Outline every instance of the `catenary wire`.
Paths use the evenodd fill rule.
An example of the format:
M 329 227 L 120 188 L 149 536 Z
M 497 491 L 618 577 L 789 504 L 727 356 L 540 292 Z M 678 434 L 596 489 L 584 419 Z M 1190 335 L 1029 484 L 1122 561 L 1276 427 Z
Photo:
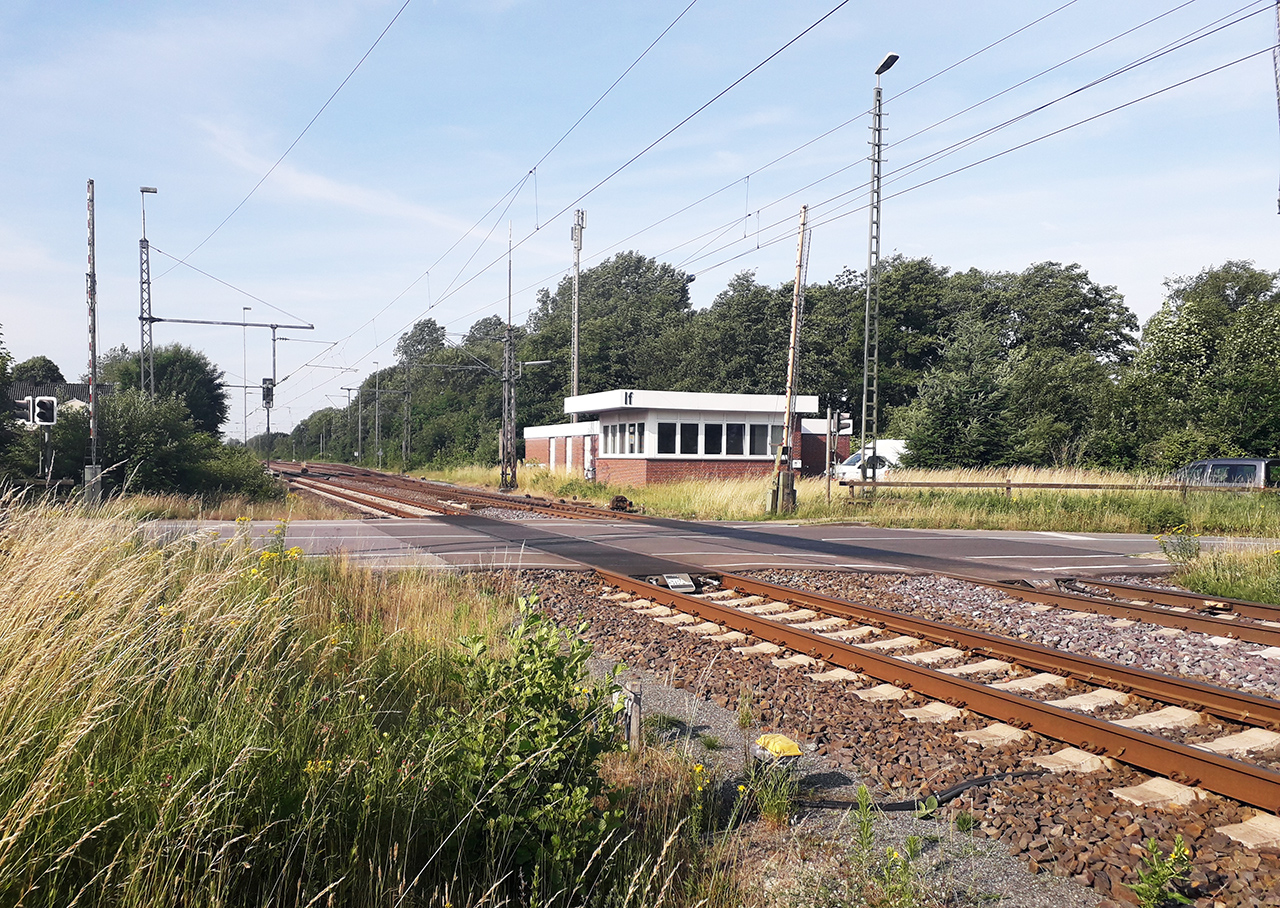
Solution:
M 803 32 L 786 45 L 785 45 L 756 67 L 727 88 L 722 92 L 697 111 L 696 111 L 675 127 L 666 134 L 658 139 L 650 147 L 643 150 L 634 158 L 621 167 L 603 181 L 602 181 L 577 200 L 565 208 L 560 211 L 557 215 L 549 220 L 553 220 L 558 217 L 583 198 L 588 194 L 596 189 L 605 182 L 610 179 L 631 163 L 655 145 L 662 141 L 666 136 L 673 132 L 698 113 L 707 106 L 708 106 L 725 93 L 726 93 L 757 69 L 762 66 L 779 53 L 792 43 L 797 40 L 810 30 L 827 18 L 839 9 L 845 3 L 842 3 L 834 9 Z M 899 96 L 932 80 L 972 59 L 1001 44 L 1020 33 L 1045 20 L 1067 8 L 1073 5 L 1078 0 L 1068 0 L 1068 2 L 1063 4 L 1046 14 L 1019 28 L 975 52 L 956 62 L 919 82 L 900 93 Z M 867 112 L 863 112 L 857 116 L 852 118 L 820 135 L 804 143 L 791 151 L 787 152 L 765 165 L 749 174 L 747 178 L 752 175 L 774 165 L 784 159 L 792 155 L 814 143 L 847 126 L 861 117 L 866 115 Z M 723 188 L 712 193 L 700 200 L 684 208 L 672 215 L 670 215 L 647 228 L 645 228 L 628 238 L 620 242 L 625 243 L 630 239 L 659 224 L 687 210 L 716 195 L 737 184 L 741 180 L 735 180 Z M 376 318 L 388 309 L 415 285 L 421 280 L 423 276 L 428 275 L 431 269 L 429 268 L 404 290 L 399 294 L 389 303 L 380 310 L 378 314 L 372 319 L 357 328 L 348 335 L 349 338 L 359 331 L 368 326 Z M 633 68 L 654 45 L 677 23 L 694 4 L 690 3 L 671 24 L 667 28 L 641 55 L 623 74 L 623 76 Z M 415 322 L 441 302 L 449 295 L 451 295 L 447 289 L 446 293 L 441 295 L 436 301 L 429 304 L 426 310 L 419 314 L 413 321 Z M 470 230 L 465 233 L 452 245 L 446 251 L 431 267 L 433 268 L 461 242 L 471 231 Z M 584 114 L 570 129 L 561 139 L 557 141 L 551 150 L 552 150 L 561 143 L 564 139 L 582 120 L 586 115 Z M 472 229 L 489 216 L 502 200 L 498 202 L 487 211 Z M 501 257 L 492 262 L 470 279 L 466 283 L 488 270 L 496 262 L 501 261 Z M 601 97 L 592 106 L 592 110 L 604 97 L 621 79 L 621 75 Z M 518 192 L 518 190 L 523 184 L 523 180 L 529 179 L 527 174 L 518 185 L 508 192 L 508 196 L 513 192 Z M 545 160 L 550 153 L 550 149 L 529 172 L 530 173 L 534 173 L 538 164 Z M 375 346 L 375 350 L 383 344 L 380 343 Z M 365 356 L 372 355 L 373 351 L 369 351 L 371 352 Z M 511 205 L 508 202 L 507 209 Z M 535 228 L 535 232 L 541 228 Z M 468 261 L 474 258 L 474 254 Z M 525 241 L 522 239 L 521 244 Z M 843 168 L 840 170 L 847 169 L 848 168 Z M 413 322 L 409 322 L 410 326 Z M 505 200 L 506 196 L 503 197 Z
M 222 228 L 249 200 L 278 167 L 305 135 L 355 74 L 396 22 L 412 0 L 404 0 L 403 4 L 356 64 L 284 152 L 227 216 L 195 247 L 180 260 L 178 264 L 183 264 L 219 232 Z M 160 277 L 177 267 L 176 263 L 168 269 Z
M 954 174 L 961 172 L 979 164 L 1002 156 L 1010 152 L 1042 140 L 1056 134 L 1060 133 L 1069 129 L 1076 125 L 1083 125 L 1083 123 L 1087 122 L 1091 119 L 1095 119 L 1100 116 L 1104 116 L 1107 114 L 1131 105 L 1132 104 L 1145 99 L 1149 97 L 1152 97 L 1163 92 L 1171 89 L 1177 87 L 1182 84 L 1186 84 L 1186 81 L 1194 81 L 1195 78 L 1199 78 L 1218 70 L 1215 69 L 1205 73 L 1203 73 L 1191 79 L 1168 87 L 1159 91 L 1155 92 L 1151 94 L 1119 106 L 1108 111 L 1104 111 L 1103 113 L 1099 114 L 1075 124 L 1072 124 L 1072 126 L 1064 127 L 1062 129 L 1054 131 L 1029 142 L 1023 143 L 1020 145 L 996 154 L 987 158 L 982 159 L 981 161 L 975 162 L 962 168 L 957 169 L 941 176 L 928 181 L 925 181 L 912 187 L 906 189 L 894 194 L 895 196 L 912 190 L 920 186 L 927 185 L 932 182 L 936 182 L 938 180 Z M 791 230 L 789 230 L 784 234 L 777 237 L 761 241 L 757 243 L 756 247 L 749 251 L 732 256 L 715 265 L 710 266 L 695 273 L 699 275 L 704 274 L 727 263 L 742 257 L 753 252 L 757 249 L 772 245 L 777 242 L 790 238 Z M 726 189 L 731 188 L 736 185 L 740 182 L 742 182 L 742 179 L 735 179 L 733 182 L 718 190 L 705 196 L 700 200 L 690 205 L 686 206 L 675 213 L 667 216 L 659 220 L 649 227 L 635 233 L 620 242 L 624 243 L 638 235 L 639 235 L 652 227 L 664 222 L 675 216 L 704 201 L 722 192 Z M 1080 89 L 1077 89 L 1076 92 L 1084 90 L 1084 89 L 1112 77 L 1133 68 L 1134 66 L 1139 65 L 1144 62 L 1148 62 L 1158 56 L 1170 51 L 1169 47 L 1161 51 L 1150 54 L 1143 58 L 1141 58 L 1128 66 L 1121 69 L 1107 76 L 1102 77 L 1094 82 L 1089 84 Z M 809 141 L 787 153 L 783 155 L 766 165 L 751 172 L 753 174 L 759 173 L 760 171 L 773 164 L 783 159 L 818 140 L 841 128 L 842 128 L 857 119 L 859 117 L 855 117 L 845 122 L 823 134 L 815 139 Z M 690 119 L 698 112 L 702 110 L 716 99 L 712 98 L 712 102 L 709 102 L 693 114 L 681 121 L 682 122 L 666 133 L 661 137 L 629 161 L 628 164 L 633 162 L 641 155 L 646 151 L 652 148 L 666 136 L 668 135 L 685 122 Z M 1110 43 L 1118 38 L 1133 31 L 1137 28 L 1139 28 L 1168 14 L 1169 13 L 1164 13 L 1160 15 L 1155 17 L 1154 17 L 1146 22 L 1132 28 L 1123 33 L 1119 36 L 1117 36 L 1090 49 L 1093 50 L 1105 45 L 1105 44 Z M 601 181 L 581 196 L 568 206 L 563 209 L 556 215 L 557 217 L 562 214 L 575 204 L 580 201 L 601 185 L 603 185 L 603 181 Z M 821 221 L 816 222 L 814 226 L 819 226 L 824 223 L 828 223 L 830 222 L 846 216 L 858 210 L 865 210 L 865 205 L 861 209 L 854 209 L 854 211 L 844 212 L 846 213 L 833 216 Z M 820 179 L 810 184 L 804 188 L 808 188 L 821 182 L 826 179 L 828 179 L 848 169 L 853 164 L 839 169 L 826 177 Z M 765 63 L 769 59 L 771 59 L 779 53 L 788 46 L 808 31 L 815 27 L 819 23 L 815 23 L 814 25 L 809 27 L 806 31 L 801 33 L 801 35 L 794 38 L 788 44 L 781 48 L 764 61 Z M 723 92 L 716 96 L 717 98 L 723 96 L 723 94 L 729 90 L 735 85 L 740 83 L 744 79 L 761 66 L 764 65 L 763 63 L 759 64 L 749 72 L 734 83 L 727 89 Z M 485 271 L 488 267 L 492 267 L 493 262 L 489 264 L 486 268 L 481 270 L 477 275 L 474 275 L 461 285 L 454 290 L 453 292 L 460 290 Z M 764 210 L 764 208 L 771 207 L 779 203 L 789 197 L 793 196 L 795 192 L 789 193 L 781 198 L 769 203 L 768 205 L 764 206 L 758 210 Z M 428 309 L 423 312 L 422 315 L 425 315 L 427 311 L 433 309 L 442 302 L 444 301 L 445 295 L 442 295 L 429 306 Z M 833 200 L 838 199 L 849 194 L 849 192 L 844 192 L 846 193 L 841 193 L 831 199 L 826 200 L 818 204 L 821 205 L 830 204 Z M 957 63 L 941 71 L 933 76 L 929 77 L 921 82 L 916 85 L 922 84 L 939 75 L 943 72 L 945 72 L 959 64 Z M 788 223 L 791 219 L 789 215 L 787 218 L 781 220 L 767 226 L 770 228 L 777 226 L 782 223 Z M 377 348 L 383 344 L 378 344 L 375 348 L 368 353 L 361 357 L 361 361 L 368 356 L 375 352 Z M 610 178 L 618 173 L 628 165 L 624 164 L 622 167 L 615 170 L 613 174 L 606 178 L 606 180 Z M 703 235 L 704 237 L 712 233 L 716 233 L 718 231 L 723 231 L 723 228 L 715 228 Z M 487 308 L 493 304 L 490 303 L 471 311 L 474 312 L 473 313 Z M 1038 110 L 1043 109 L 1043 107 L 1048 106 L 1048 104 L 1039 107 L 1023 115 L 1024 116 L 1030 115 L 1030 113 L 1033 113 Z M 991 130 L 984 131 L 983 133 L 979 134 L 979 138 L 991 132 L 995 129 L 1001 127 L 996 127 Z M 1010 36 L 1006 36 L 1006 39 L 1001 40 L 1005 40 L 1013 34 L 1017 34 L 1020 30 L 1021 31 L 1030 26 L 1024 26 L 1023 28 L 1013 32 Z M 1052 12 L 1057 12 L 1072 4 L 1068 3 L 1061 7 L 1060 7 Z M 706 256 L 705 254 L 700 256 L 694 256 L 692 261 L 696 261 L 701 258 L 705 258 Z M 1068 60 L 1063 62 L 1070 62 L 1070 59 L 1076 59 L 1084 53 L 1086 53 L 1089 51 L 1086 51 L 1081 54 L 1078 54 Z M 984 50 L 994 46 L 1001 42 L 996 42 L 987 46 Z M 973 56 L 976 56 L 976 53 L 964 58 L 965 60 L 972 59 Z M 1005 90 L 992 97 L 997 97 L 1001 94 L 1007 93 L 1008 89 Z M 732 225 L 740 222 L 739 219 L 734 219 L 734 221 L 729 223 Z M 563 270 L 559 270 L 555 276 L 559 276 L 563 274 Z M 833 11 L 822 18 L 824 19 L 831 15 L 836 10 L 831 10 Z M 505 255 L 494 260 L 495 262 L 499 261 L 503 258 L 505 258 Z M 963 147 L 964 143 L 956 143 L 958 147 Z M 1188 4 L 1185 3 L 1180 6 L 1174 9 L 1179 9 Z M 1196 31 L 1203 31 L 1204 28 L 1208 28 L 1210 26 L 1205 26 L 1200 29 Z M 1048 72 L 1058 67 L 1052 67 L 1048 70 L 1043 71 Z M 1244 9 L 1253 4 L 1248 4 L 1240 9 Z M 522 243 L 530 237 L 526 237 L 520 241 Z M 1018 84 L 1020 85 L 1031 80 L 1023 80 L 1023 82 Z M 906 91 L 899 93 L 898 97 L 907 92 Z M 901 142 L 906 141 L 905 139 L 894 144 L 901 144 Z M 970 143 L 977 139 L 971 139 L 967 141 Z M 929 127 L 924 130 L 919 131 L 921 132 L 927 131 L 927 129 L 933 127 Z M 937 125 L 947 121 L 939 121 L 939 124 L 934 124 Z M 955 115 L 950 117 L 946 119 L 953 119 Z M 1041 19 L 1035 21 L 1042 21 L 1044 17 L 1041 17 Z M 939 153 L 935 151 L 934 155 L 938 155 Z M 707 255 L 713 254 L 714 254 L 714 250 L 712 253 L 708 253 Z M 730 248 L 733 244 L 732 243 L 728 245 Z M 1049 104 L 1055 103 L 1057 102 L 1049 102 Z M 920 134 L 918 132 L 912 136 Z M 543 281 L 540 281 L 536 283 L 543 283 Z M 686 243 L 680 245 L 688 245 Z M 452 295 L 452 293 L 450 293 L 446 295 Z M 1196 34 L 1193 31 L 1192 35 Z M 856 189 L 850 191 L 857 191 Z M 812 207 L 817 207 L 819 206 L 810 206 Z M 1236 62 L 1242 62 L 1240 61 L 1233 61 Z M 421 314 L 417 317 L 420 318 Z M 841 4 L 842 7 L 845 4 Z M 839 7 L 835 8 L 839 10 Z M 819 20 L 820 23 L 823 20 Z M 1233 22 L 1228 24 L 1234 24 Z M 1177 46 L 1183 46 L 1182 44 Z M 1175 50 L 1176 48 L 1170 48 Z M 1059 64 L 1060 66 L 1065 64 Z M 1043 75 L 1043 73 L 1037 75 Z M 1231 64 L 1225 64 L 1228 65 L 1233 65 Z M 721 247 L 724 248 L 729 248 L 727 247 Z M 803 189 L 798 191 L 803 191 Z M 759 211 L 757 211 L 758 216 Z M 620 244 L 615 244 L 616 246 Z M 907 89 L 908 91 L 911 89 Z M 861 116 L 866 114 L 862 114 Z

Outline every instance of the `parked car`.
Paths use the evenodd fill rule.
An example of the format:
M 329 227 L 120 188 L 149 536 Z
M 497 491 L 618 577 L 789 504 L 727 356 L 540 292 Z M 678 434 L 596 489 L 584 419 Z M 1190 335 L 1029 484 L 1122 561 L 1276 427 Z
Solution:
M 1188 485 L 1266 488 L 1280 488 L 1280 459 L 1270 458 L 1214 458 L 1196 461 L 1178 469 L 1174 475 L 1174 481 Z
M 894 469 L 899 467 L 899 460 L 906 450 L 905 440 L 881 439 L 876 441 L 874 461 L 869 459 L 866 468 L 869 478 L 873 469 L 876 480 L 884 480 Z M 841 484 L 863 481 L 863 460 L 864 452 L 869 458 L 871 448 L 868 446 L 861 451 L 855 452 L 845 460 L 833 468 L 833 477 Z

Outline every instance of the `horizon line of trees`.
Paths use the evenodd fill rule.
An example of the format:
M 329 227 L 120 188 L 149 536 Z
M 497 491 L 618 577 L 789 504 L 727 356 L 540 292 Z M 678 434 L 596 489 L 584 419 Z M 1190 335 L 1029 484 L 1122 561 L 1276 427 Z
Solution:
M 1280 274 L 1239 260 L 1165 280 L 1165 302 L 1142 328 L 1115 287 L 1098 285 L 1079 264 L 1036 263 L 1019 272 L 950 269 L 925 258 L 896 255 L 881 265 L 880 434 L 907 439 L 910 461 L 921 466 L 1071 465 L 1167 470 L 1202 456 L 1280 455 Z M 156 349 L 157 397 L 167 409 L 163 418 L 143 404 L 136 353 L 121 345 L 101 356 L 101 379 L 122 389 L 115 420 L 149 427 L 147 439 L 120 432 L 130 469 L 160 490 L 224 486 L 232 473 L 245 482 L 252 457 L 356 460 L 395 468 L 496 461 L 502 402 L 498 373 L 507 326 L 499 316 L 486 316 L 455 342 L 433 318 L 422 319 L 397 341 L 395 363 L 367 376 L 351 405 L 318 409 L 288 432 L 223 443 L 216 439 L 230 412 L 223 373 L 198 351 L 175 344 Z M 705 310 L 691 308 L 688 273 L 631 250 L 582 272 L 580 283 L 580 394 L 622 387 L 662 390 L 782 393 L 793 284 L 765 285 L 750 271 L 738 272 Z M 865 273 L 846 269 L 828 282 L 806 285 L 801 333 L 799 387 L 818 396 L 821 406 L 853 413 L 856 433 L 862 380 Z M 517 361 L 551 360 L 526 371 L 516 390 L 519 426 L 561 422 L 570 380 L 572 281 L 565 277 L 553 291 L 543 288 L 526 323 L 513 328 Z M 87 446 L 87 421 L 69 413 L 57 432 L 62 470 L 78 475 Z M 0 469 L 13 476 L 28 469 L 36 448 L 10 425 L 0 430 Z M 57 366 L 42 356 L 14 365 L 0 339 L 0 380 L 61 380 Z M 238 457 L 236 471 L 211 466 Z M 201 464 L 199 482 L 181 464 Z M 170 464 L 152 475 L 153 460 Z
M 1166 280 L 1163 307 L 1142 327 L 1115 287 L 1096 284 L 1080 264 L 1036 263 L 1020 272 L 952 270 L 929 259 L 896 256 L 882 264 L 880 364 L 881 436 L 907 439 L 912 463 L 922 466 L 1064 465 L 1167 470 L 1202 456 L 1280 455 L 1280 274 L 1238 260 Z M 748 270 L 735 275 L 709 308 L 694 311 L 688 298 L 691 275 L 636 252 L 623 252 L 582 273 L 580 281 L 580 394 L 628 386 L 664 390 L 783 393 L 793 284 L 764 285 Z M 312 459 L 322 456 L 349 463 L 360 449 L 365 463 L 377 463 L 373 432 L 373 388 L 381 388 L 379 415 L 384 466 L 401 467 L 407 412 L 410 466 L 496 461 L 502 399 L 497 377 L 506 323 L 492 315 L 479 320 L 455 343 L 434 319 L 423 319 L 398 340 L 395 363 L 367 376 L 360 385 L 366 402 L 318 410 L 272 440 L 272 456 Z M 846 269 L 830 281 L 805 286 L 799 384 L 825 407 L 852 412 L 857 432 L 862 379 L 865 273 Z M 517 360 L 552 360 L 526 371 L 517 392 L 519 426 L 563 422 L 562 399 L 569 394 L 572 284 L 567 277 L 554 290 L 542 289 L 526 324 L 514 327 Z

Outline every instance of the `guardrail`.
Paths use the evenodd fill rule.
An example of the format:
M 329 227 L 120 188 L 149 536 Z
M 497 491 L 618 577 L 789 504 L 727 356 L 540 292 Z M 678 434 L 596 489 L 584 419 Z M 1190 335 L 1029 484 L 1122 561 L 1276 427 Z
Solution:
M 853 481 L 840 481 L 840 485 L 848 487 L 852 491 L 856 489 L 869 490 L 903 488 L 963 488 L 1004 490 L 1006 497 L 1012 497 L 1014 490 L 1033 489 L 1101 490 L 1138 492 L 1147 491 L 1169 491 L 1180 492 L 1184 498 L 1188 492 L 1229 492 L 1233 493 L 1266 492 L 1274 493 L 1280 492 L 1277 488 L 1246 485 L 1215 485 L 1157 484 L 1148 485 L 1052 482 L 976 481 Z

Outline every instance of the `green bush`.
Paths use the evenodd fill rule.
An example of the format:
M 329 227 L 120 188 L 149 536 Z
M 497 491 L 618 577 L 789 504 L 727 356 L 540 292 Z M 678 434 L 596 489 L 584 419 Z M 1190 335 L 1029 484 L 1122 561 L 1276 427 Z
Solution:
M 610 690 L 586 680 L 588 648 L 528 611 L 497 655 L 475 640 L 462 653 L 381 629 L 376 603 L 361 618 L 328 625 L 298 612 L 300 553 L 281 544 L 254 553 L 240 537 L 224 543 L 185 539 L 158 550 L 96 529 L 67 532 L 52 520 L 18 518 L 5 526 L 5 546 L 17 555 L 0 576 L 0 781 L 0 903 L 36 906 L 263 906 L 424 904 L 436 897 L 467 905 L 488 892 L 545 905 L 584 904 L 611 889 L 591 885 L 616 871 L 597 851 L 619 819 L 603 792 L 596 759 L 618 746 Z

